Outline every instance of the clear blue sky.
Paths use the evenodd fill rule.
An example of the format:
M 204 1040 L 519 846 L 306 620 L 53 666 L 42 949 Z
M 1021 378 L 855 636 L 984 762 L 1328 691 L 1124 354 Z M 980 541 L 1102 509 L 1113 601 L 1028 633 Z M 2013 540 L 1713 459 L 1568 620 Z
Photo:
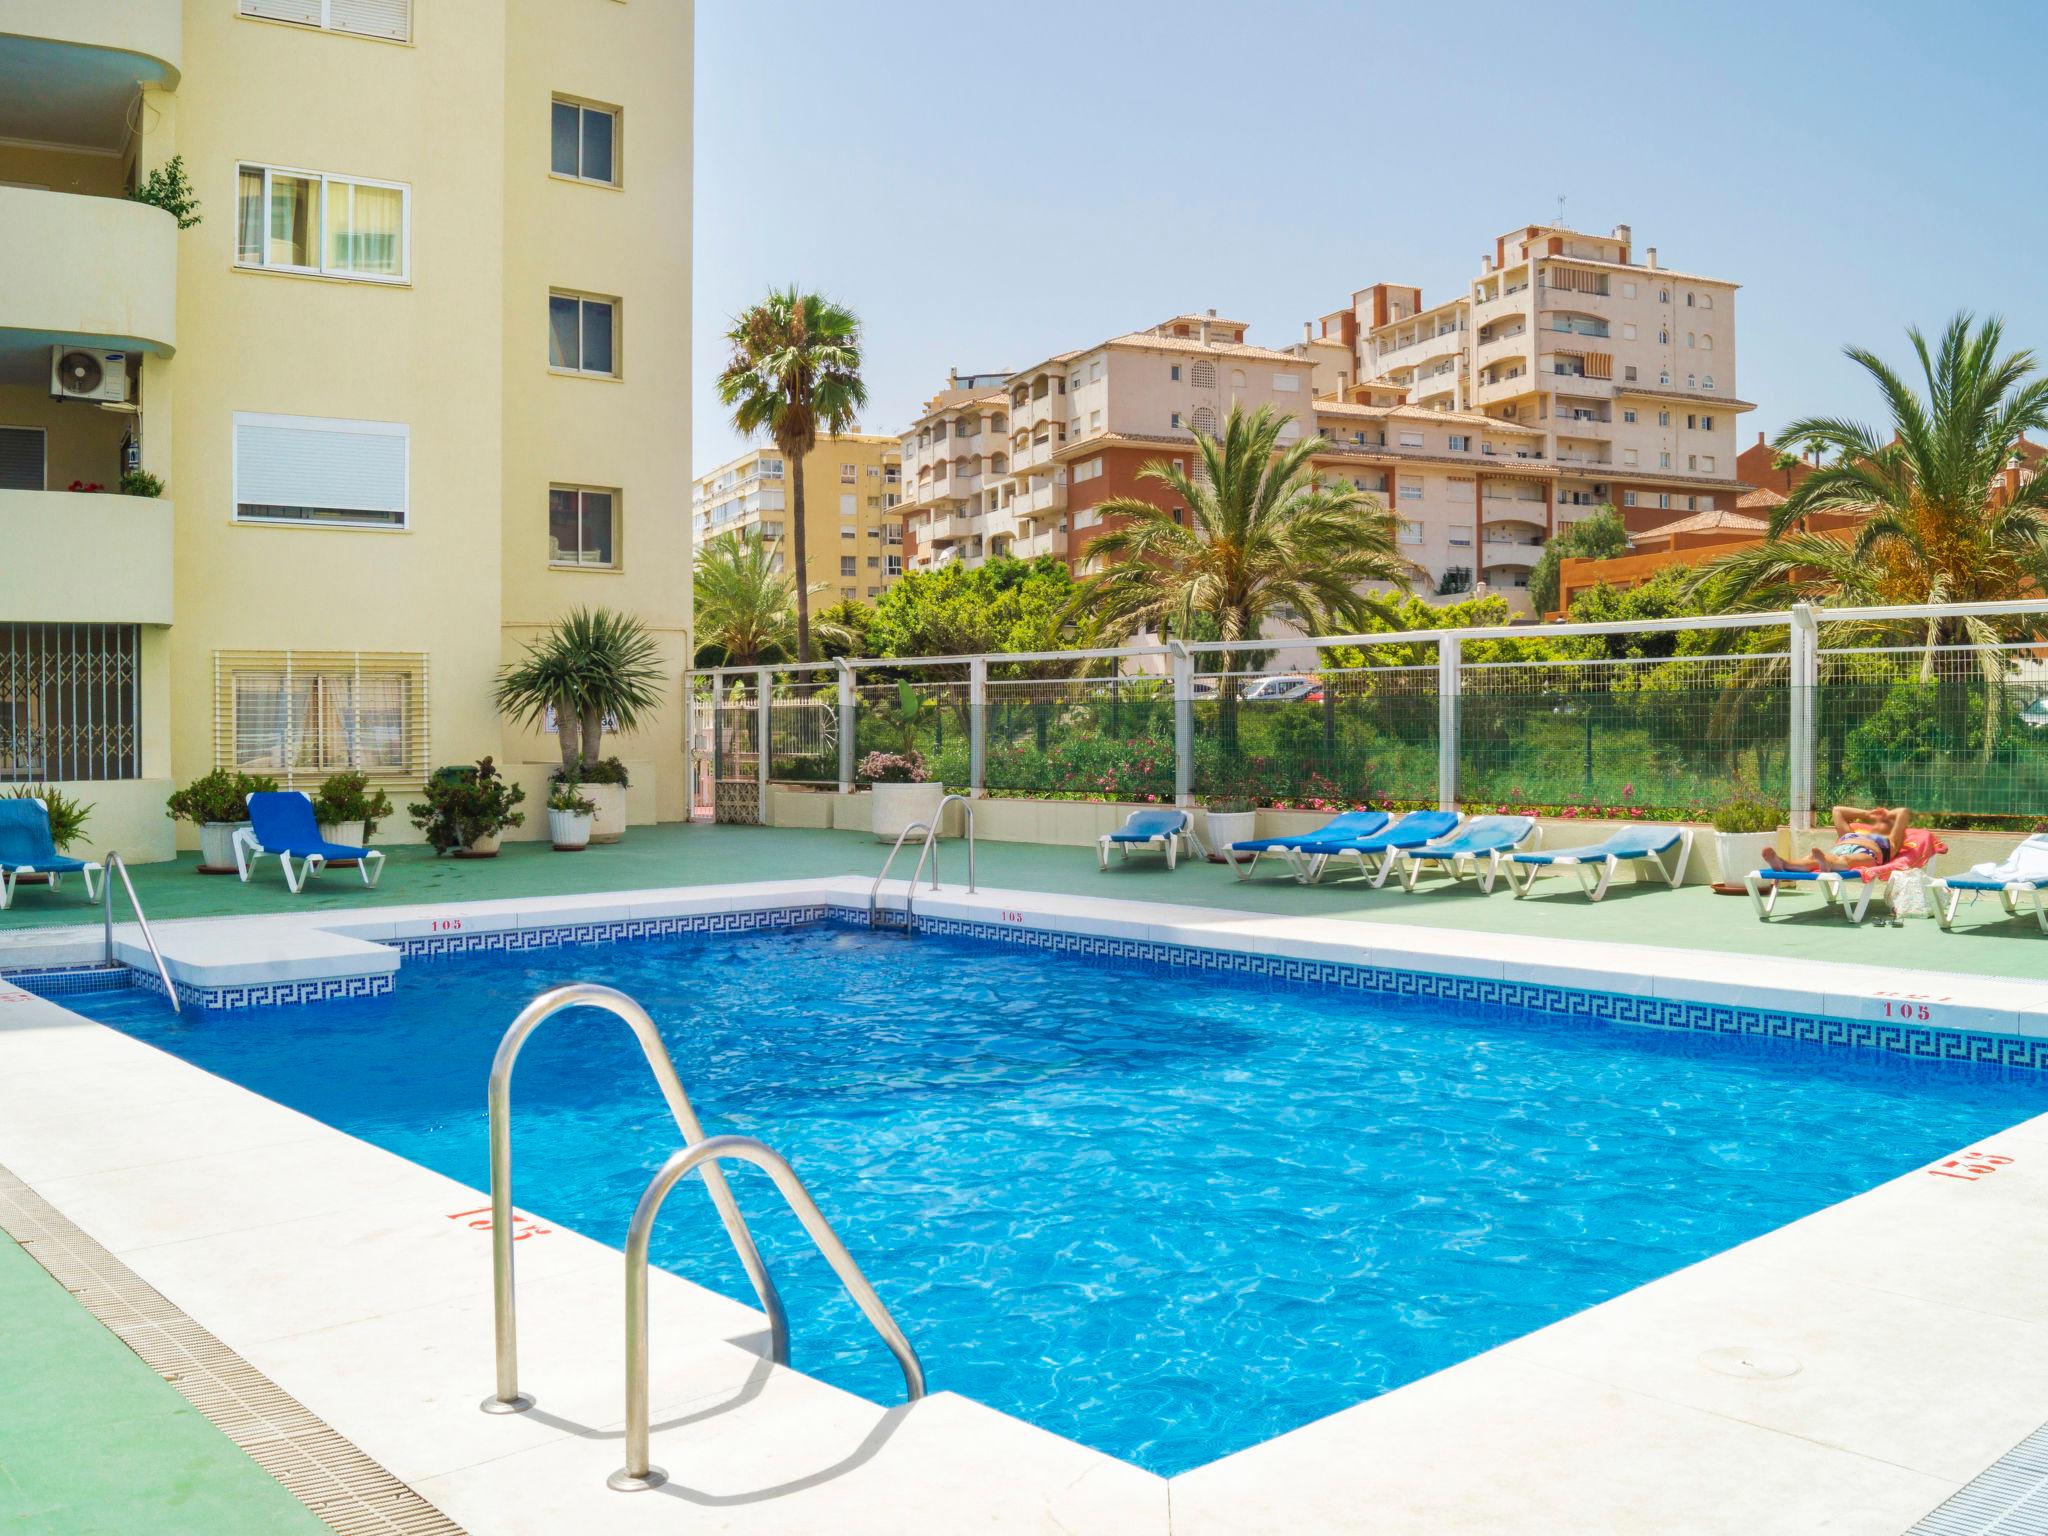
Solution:
M 1595 232 L 1625 221 L 1664 264 L 1736 280 L 1743 441 L 1806 413 L 1878 414 L 1875 397 L 1840 351 L 1851 340 L 1904 362 L 1906 325 L 1935 329 L 1959 306 L 2004 314 L 2013 343 L 2048 350 L 2047 216 L 2040 187 L 2048 114 L 2034 68 L 2048 44 L 2048 7 L 1957 4 L 1467 4 L 1449 7 L 1296 1 L 1011 5 L 697 0 L 694 459 L 700 472 L 740 449 L 712 390 L 730 317 L 773 283 L 801 282 L 853 306 L 865 321 L 868 431 L 899 431 L 948 371 L 1012 369 L 1178 312 L 1212 306 L 1251 325 L 1250 341 L 1281 345 L 1374 280 L 1420 283 L 1429 302 L 1461 291 L 1497 233 L 1554 217 Z

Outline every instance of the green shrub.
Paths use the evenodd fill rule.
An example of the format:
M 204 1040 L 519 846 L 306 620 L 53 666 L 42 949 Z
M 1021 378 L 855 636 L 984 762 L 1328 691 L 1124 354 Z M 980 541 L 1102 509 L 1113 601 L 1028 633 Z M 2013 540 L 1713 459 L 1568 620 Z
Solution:
M 172 819 L 188 821 L 196 825 L 242 822 L 248 820 L 247 797 L 252 793 L 276 791 L 279 786 L 273 778 L 217 768 L 174 793 L 167 799 L 167 813 Z
M 42 800 L 49 818 L 53 843 L 60 852 L 82 835 L 85 824 L 94 808 L 93 804 L 77 800 L 51 785 L 14 785 L 8 792 L 9 798 Z
M 323 826 L 350 822 L 362 822 L 365 842 L 373 838 L 381 820 L 393 814 L 393 805 L 383 788 L 371 789 L 365 774 L 351 771 L 334 775 L 325 780 L 312 800 L 316 821 Z
M 493 759 L 487 755 L 475 764 L 437 768 L 424 788 L 425 800 L 408 806 L 410 817 L 439 855 L 524 823 L 524 814 L 514 808 L 525 799 L 523 787 L 505 780 L 496 769 Z

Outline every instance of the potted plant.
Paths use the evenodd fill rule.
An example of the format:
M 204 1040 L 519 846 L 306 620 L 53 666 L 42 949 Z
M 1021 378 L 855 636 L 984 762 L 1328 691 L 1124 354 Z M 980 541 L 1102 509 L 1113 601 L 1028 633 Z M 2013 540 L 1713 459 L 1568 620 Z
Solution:
M 665 674 L 658 642 L 640 619 L 605 608 L 573 610 L 527 647 L 526 657 L 500 671 L 494 695 L 498 709 L 541 729 L 551 720 L 558 737 L 563 777 L 586 787 L 616 790 L 591 796 L 599 806 L 591 840 L 601 842 L 617 841 L 625 829 L 625 769 L 614 759 L 602 758 L 603 735 L 634 730 L 659 703 Z
M 322 839 L 346 847 L 367 847 L 374 836 L 380 821 L 393 813 L 392 803 L 383 789 L 370 787 L 366 775 L 352 771 L 333 775 L 324 781 L 313 799 L 314 812 Z M 332 867 L 344 867 L 356 861 L 336 861 Z
M 6 793 L 8 798 L 41 800 L 49 820 L 53 845 L 61 853 L 80 837 L 94 806 L 71 797 L 52 785 L 21 784 L 11 787 Z M 46 884 L 49 878 L 47 874 L 22 874 L 17 883 Z
M 225 874 L 237 872 L 233 846 L 234 833 L 247 822 L 247 795 L 277 790 L 275 779 L 218 768 L 170 795 L 167 801 L 167 813 L 172 819 L 190 822 L 198 826 L 201 852 L 200 874 Z
M 1227 851 L 1233 843 L 1252 840 L 1256 835 L 1256 800 L 1242 795 L 1212 797 L 1206 805 L 1207 839 L 1211 860 L 1218 862 L 1230 862 Z
M 514 808 L 524 800 L 524 788 L 504 779 L 488 755 L 474 765 L 437 768 L 424 788 L 425 800 L 408 806 L 411 818 L 437 854 L 453 852 L 457 858 L 496 856 L 504 829 L 524 825 L 524 814 Z
M 1715 831 L 1719 889 L 1743 890 L 1741 883 L 1745 875 L 1761 867 L 1763 849 L 1774 844 L 1783 815 L 1779 808 L 1753 795 L 1739 794 L 1715 809 L 1711 820 Z
M 592 839 L 593 818 L 597 810 L 595 803 L 580 792 L 580 787 L 575 781 L 557 779 L 546 803 L 551 842 L 554 851 L 581 851 Z
M 943 782 L 932 780 L 923 756 L 915 751 L 900 753 L 878 751 L 869 753 L 857 766 L 857 776 L 871 787 L 871 828 L 876 839 L 893 843 L 906 827 L 916 823 L 932 826 L 947 792 Z
M 626 830 L 626 794 L 629 778 L 625 765 L 616 757 L 596 761 L 581 759 L 574 766 L 556 770 L 551 778 L 552 785 L 572 785 L 593 805 L 594 815 L 588 838 L 591 843 L 605 844 L 619 842 Z

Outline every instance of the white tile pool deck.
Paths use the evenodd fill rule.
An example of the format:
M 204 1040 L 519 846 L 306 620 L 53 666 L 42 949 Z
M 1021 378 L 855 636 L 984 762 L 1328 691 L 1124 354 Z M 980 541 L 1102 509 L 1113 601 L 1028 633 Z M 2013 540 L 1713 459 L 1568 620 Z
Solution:
M 653 1494 L 617 1495 L 602 1480 L 620 1463 L 620 1263 L 615 1249 L 554 1227 L 520 1243 L 522 1383 L 540 1399 L 532 1414 L 493 1418 L 477 1410 L 492 1378 L 488 1232 L 472 1225 L 487 1197 L 42 1000 L 0 983 L 0 1160 L 137 1273 L 477 1536 L 567 1531 L 876 1532 L 1867 1532 L 1900 1533 L 2048 1418 L 2048 1116 L 1968 1149 L 2007 1159 L 1970 1178 L 1921 1170 L 1424 1380 L 1167 1481 L 941 1390 L 911 1409 L 883 1409 L 758 1358 L 759 1314 L 661 1271 L 652 1283 L 653 1458 L 674 1480 Z M 921 894 L 921 912 L 1692 998 L 1752 999 L 1855 1018 L 1910 996 L 1949 1026 L 2048 1035 L 2048 984 L 1753 958 L 1732 975 L 1725 955 L 1007 892 Z M 159 937 L 181 980 L 266 980 L 385 960 L 375 941 L 457 920 L 476 928 L 777 905 L 797 896 L 865 902 L 866 882 L 839 880 L 164 924 Z M 0 967 L 96 957 L 96 935 L 0 936 Z

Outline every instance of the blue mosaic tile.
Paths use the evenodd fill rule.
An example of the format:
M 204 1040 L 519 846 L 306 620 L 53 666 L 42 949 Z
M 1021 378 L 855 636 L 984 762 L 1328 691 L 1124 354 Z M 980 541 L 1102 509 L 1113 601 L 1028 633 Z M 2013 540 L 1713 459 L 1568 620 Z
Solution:
M 81 966 L 51 967 L 5 973 L 3 979 L 35 995 L 50 997 L 87 992 L 124 989 L 132 984 L 133 974 L 126 966 L 94 964 Z

